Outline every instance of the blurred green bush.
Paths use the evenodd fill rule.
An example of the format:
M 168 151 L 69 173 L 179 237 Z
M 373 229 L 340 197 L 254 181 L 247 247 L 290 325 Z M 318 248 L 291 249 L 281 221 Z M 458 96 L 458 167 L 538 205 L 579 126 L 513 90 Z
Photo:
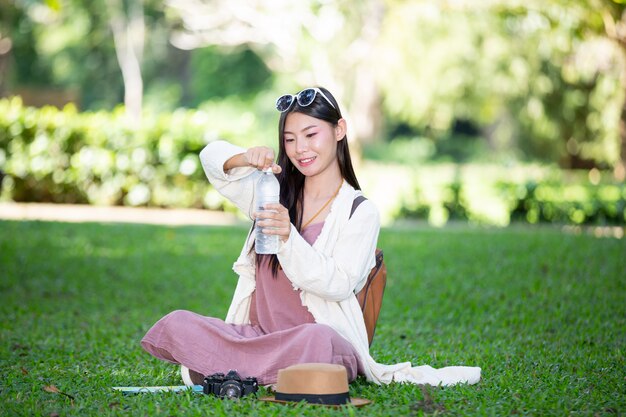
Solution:
M 220 101 L 199 109 L 180 109 L 170 113 L 145 115 L 140 127 L 129 125 L 121 107 L 112 112 L 79 113 L 71 104 L 62 110 L 52 107 L 37 109 L 23 106 L 19 98 L 0 99 L 0 199 L 4 201 L 74 203 L 106 205 L 204 208 L 236 212 L 234 207 L 218 195 L 205 178 L 197 155 L 207 142 L 220 138 L 245 146 L 256 144 L 275 145 L 274 118 L 264 114 L 260 104 L 258 113 L 248 105 Z M 508 167 L 497 164 L 430 164 L 426 162 L 433 152 L 424 141 L 399 140 L 386 151 L 388 156 L 414 156 L 405 163 L 413 162 L 413 166 L 364 161 L 359 172 L 365 192 L 379 206 L 384 222 L 405 218 L 423 219 L 438 226 L 454 220 L 503 226 L 512 222 L 626 225 L 626 185 L 612 182 L 612 177 L 597 171 L 562 171 L 533 165 Z
M 211 119 L 224 120 L 224 111 L 217 111 L 213 114 L 203 110 L 180 110 L 166 114 L 145 117 L 140 128 L 130 125 L 126 120 L 122 108 L 112 112 L 78 113 L 75 107 L 68 105 L 62 110 L 52 107 L 37 109 L 23 106 L 20 98 L 0 99 L 0 169 L 2 173 L 2 199 L 25 202 L 82 203 L 86 204 L 170 207 L 202 207 L 225 210 L 229 209 L 206 180 L 197 155 L 205 144 L 219 136 L 239 135 L 237 131 L 229 132 L 222 129 L 218 132 L 207 128 Z M 235 124 L 235 129 L 241 128 L 241 124 Z
M 622 226 L 626 224 L 626 185 L 622 183 L 594 183 L 584 180 L 583 175 L 578 175 L 578 181 L 550 178 L 543 182 L 528 180 L 517 182 L 506 179 L 490 178 L 485 177 L 485 182 L 492 182 L 478 187 L 471 183 L 458 179 L 448 183 L 439 184 L 438 198 L 434 201 L 428 198 L 422 189 L 416 187 L 411 198 L 402 200 L 396 217 L 424 220 L 437 224 L 460 220 L 483 224 L 496 224 L 502 226 L 517 222 L 586 225 L 618 225 Z
M 502 183 L 501 186 L 504 193 L 517 196 L 512 200 L 511 221 L 526 221 L 530 223 L 565 223 L 603 225 L 626 225 L 626 184 L 566 184 L 549 182 L 538 184 L 533 181 L 522 185 Z

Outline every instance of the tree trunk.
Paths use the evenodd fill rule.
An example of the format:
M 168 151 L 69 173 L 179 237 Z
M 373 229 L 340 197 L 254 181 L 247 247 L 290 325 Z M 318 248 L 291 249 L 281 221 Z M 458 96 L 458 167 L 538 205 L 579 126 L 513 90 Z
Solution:
M 622 182 L 626 180 L 626 101 L 625 99 L 622 108 L 619 126 L 620 142 L 620 159 L 616 164 L 614 170 L 614 175 L 615 179 Z M 626 72 L 623 76 L 626 85 Z M 626 91 L 626 86 L 624 86 L 623 90 Z
M 352 93 L 350 98 L 353 129 L 358 146 L 375 142 L 379 140 L 382 126 L 381 105 L 381 95 L 374 69 L 377 56 L 376 50 L 382 24 L 384 17 L 385 7 L 383 2 L 379 0 L 371 0 L 364 11 L 363 29 L 360 36 L 352 45 L 359 45 L 354 56 L 354 72 L 346 74 L 343 70 L 344 81 L 349 85 Z
M 107 0 L 110 18 L 110 24 L 113 34 L 116 54 L 123 78 L 124 86 L 124 100 L 127 117 L 134 123 L 140 123 L 142 110 L 143 86 L 141 67 L 145 36 L 145 27 L 143 7 L 142 1 L 131 1 L 128 18 L 124 12 L 122 3 L 118 0 Z
M 614 167 L 614 176 L 616 180 L 621 181 L 626 180 L 626 94 L 625 95 L 620 115 L 619 130 L 620 141 L 619 158 Z M 626 60 L 626 37 L 620 36 L 617 31 L 613 36 L 620 46 L 625 62 Z M 626 68 L 622 68 L 621 81 L 622 91 L 626 93 L 626 72 Z M 621 20 L 618 25 L 621 24 L 622 28 L 626 28 L 626 16 L 623 15 Z
M 607 12 L 603 13 L 602 17 L 604 22 L 604 26 L 606 34 L 609 38 L 617 42 L 621 49 L 624 60 L 626 61 L 626 8 L 623 6 L 618 6 L 617 10 L 613 13 Z M 626 178 L 626 96 L 622 105 L 619 126 L 620 145 L 619 154 L 619 159 L 616 163 L 614 169 L 614 176 L 617 181 L 624 181 Z M 621 83 L 622 91 L 626 92 L 626 68 L 622 68 Z
M 357 141 L 360 145 L 374 143 L 380 135 L 382 125 L 380 92 L 374 77 L 368 66 L 364 65 L 362 69 L 355 74 L 354 81 L 350 112 L 353 116 L 352 121 L 354 131 Z

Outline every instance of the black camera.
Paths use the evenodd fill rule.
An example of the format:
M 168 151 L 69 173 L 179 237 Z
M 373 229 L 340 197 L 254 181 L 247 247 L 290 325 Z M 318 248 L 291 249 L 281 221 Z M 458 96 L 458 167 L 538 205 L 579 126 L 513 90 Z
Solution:
M 243 379 L 240 376 L 235 370 L 231 370 L 225 375 L 222 373 L 215 373 L 204 378 L 203 385 L 203 390 L 204 394 L 212 394 L 222 398 L 228 398 L 235 399 L 250 394 L 255 394 L 258 390 L 258 383 L 256 378 L 250 377 Z

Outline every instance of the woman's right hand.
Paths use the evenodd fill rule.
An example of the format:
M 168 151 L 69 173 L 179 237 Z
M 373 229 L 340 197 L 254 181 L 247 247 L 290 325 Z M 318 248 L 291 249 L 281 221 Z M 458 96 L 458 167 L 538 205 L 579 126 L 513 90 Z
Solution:
M 278 165 L 274 163 L 274 152 L 271 148 L 263 146 L 249 148 L 245 153 L 234 155 L 224 163 L 224 171 L 227 172 L 231 169 L 239 167 L 246 167 L 251 166 L 256 168 L 262 170 L 272 167 L 273 172 L 278 175 L 283 169 Z
M 260 170 L 264 170 L 271 167 L 274 173 L 277 174 L 281 172 L 281 167 L 274 163 L 275 157 L 274 150 L 268 147 L 262 146 L 249 148 L 245 153 L 244 158 L 248 165 L 255 167 Z

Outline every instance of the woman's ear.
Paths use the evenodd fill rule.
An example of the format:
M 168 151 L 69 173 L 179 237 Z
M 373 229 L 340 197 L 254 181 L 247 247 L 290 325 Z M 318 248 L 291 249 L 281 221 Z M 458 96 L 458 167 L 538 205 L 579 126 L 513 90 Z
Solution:
M 347 125 L 345 119 L 341 118 L 342 119 L 339 119 L 336 126 L 335 127 L 335 133 L 336 139 L 337 141 L 341 141 L 346 135 L 347 129 Z

